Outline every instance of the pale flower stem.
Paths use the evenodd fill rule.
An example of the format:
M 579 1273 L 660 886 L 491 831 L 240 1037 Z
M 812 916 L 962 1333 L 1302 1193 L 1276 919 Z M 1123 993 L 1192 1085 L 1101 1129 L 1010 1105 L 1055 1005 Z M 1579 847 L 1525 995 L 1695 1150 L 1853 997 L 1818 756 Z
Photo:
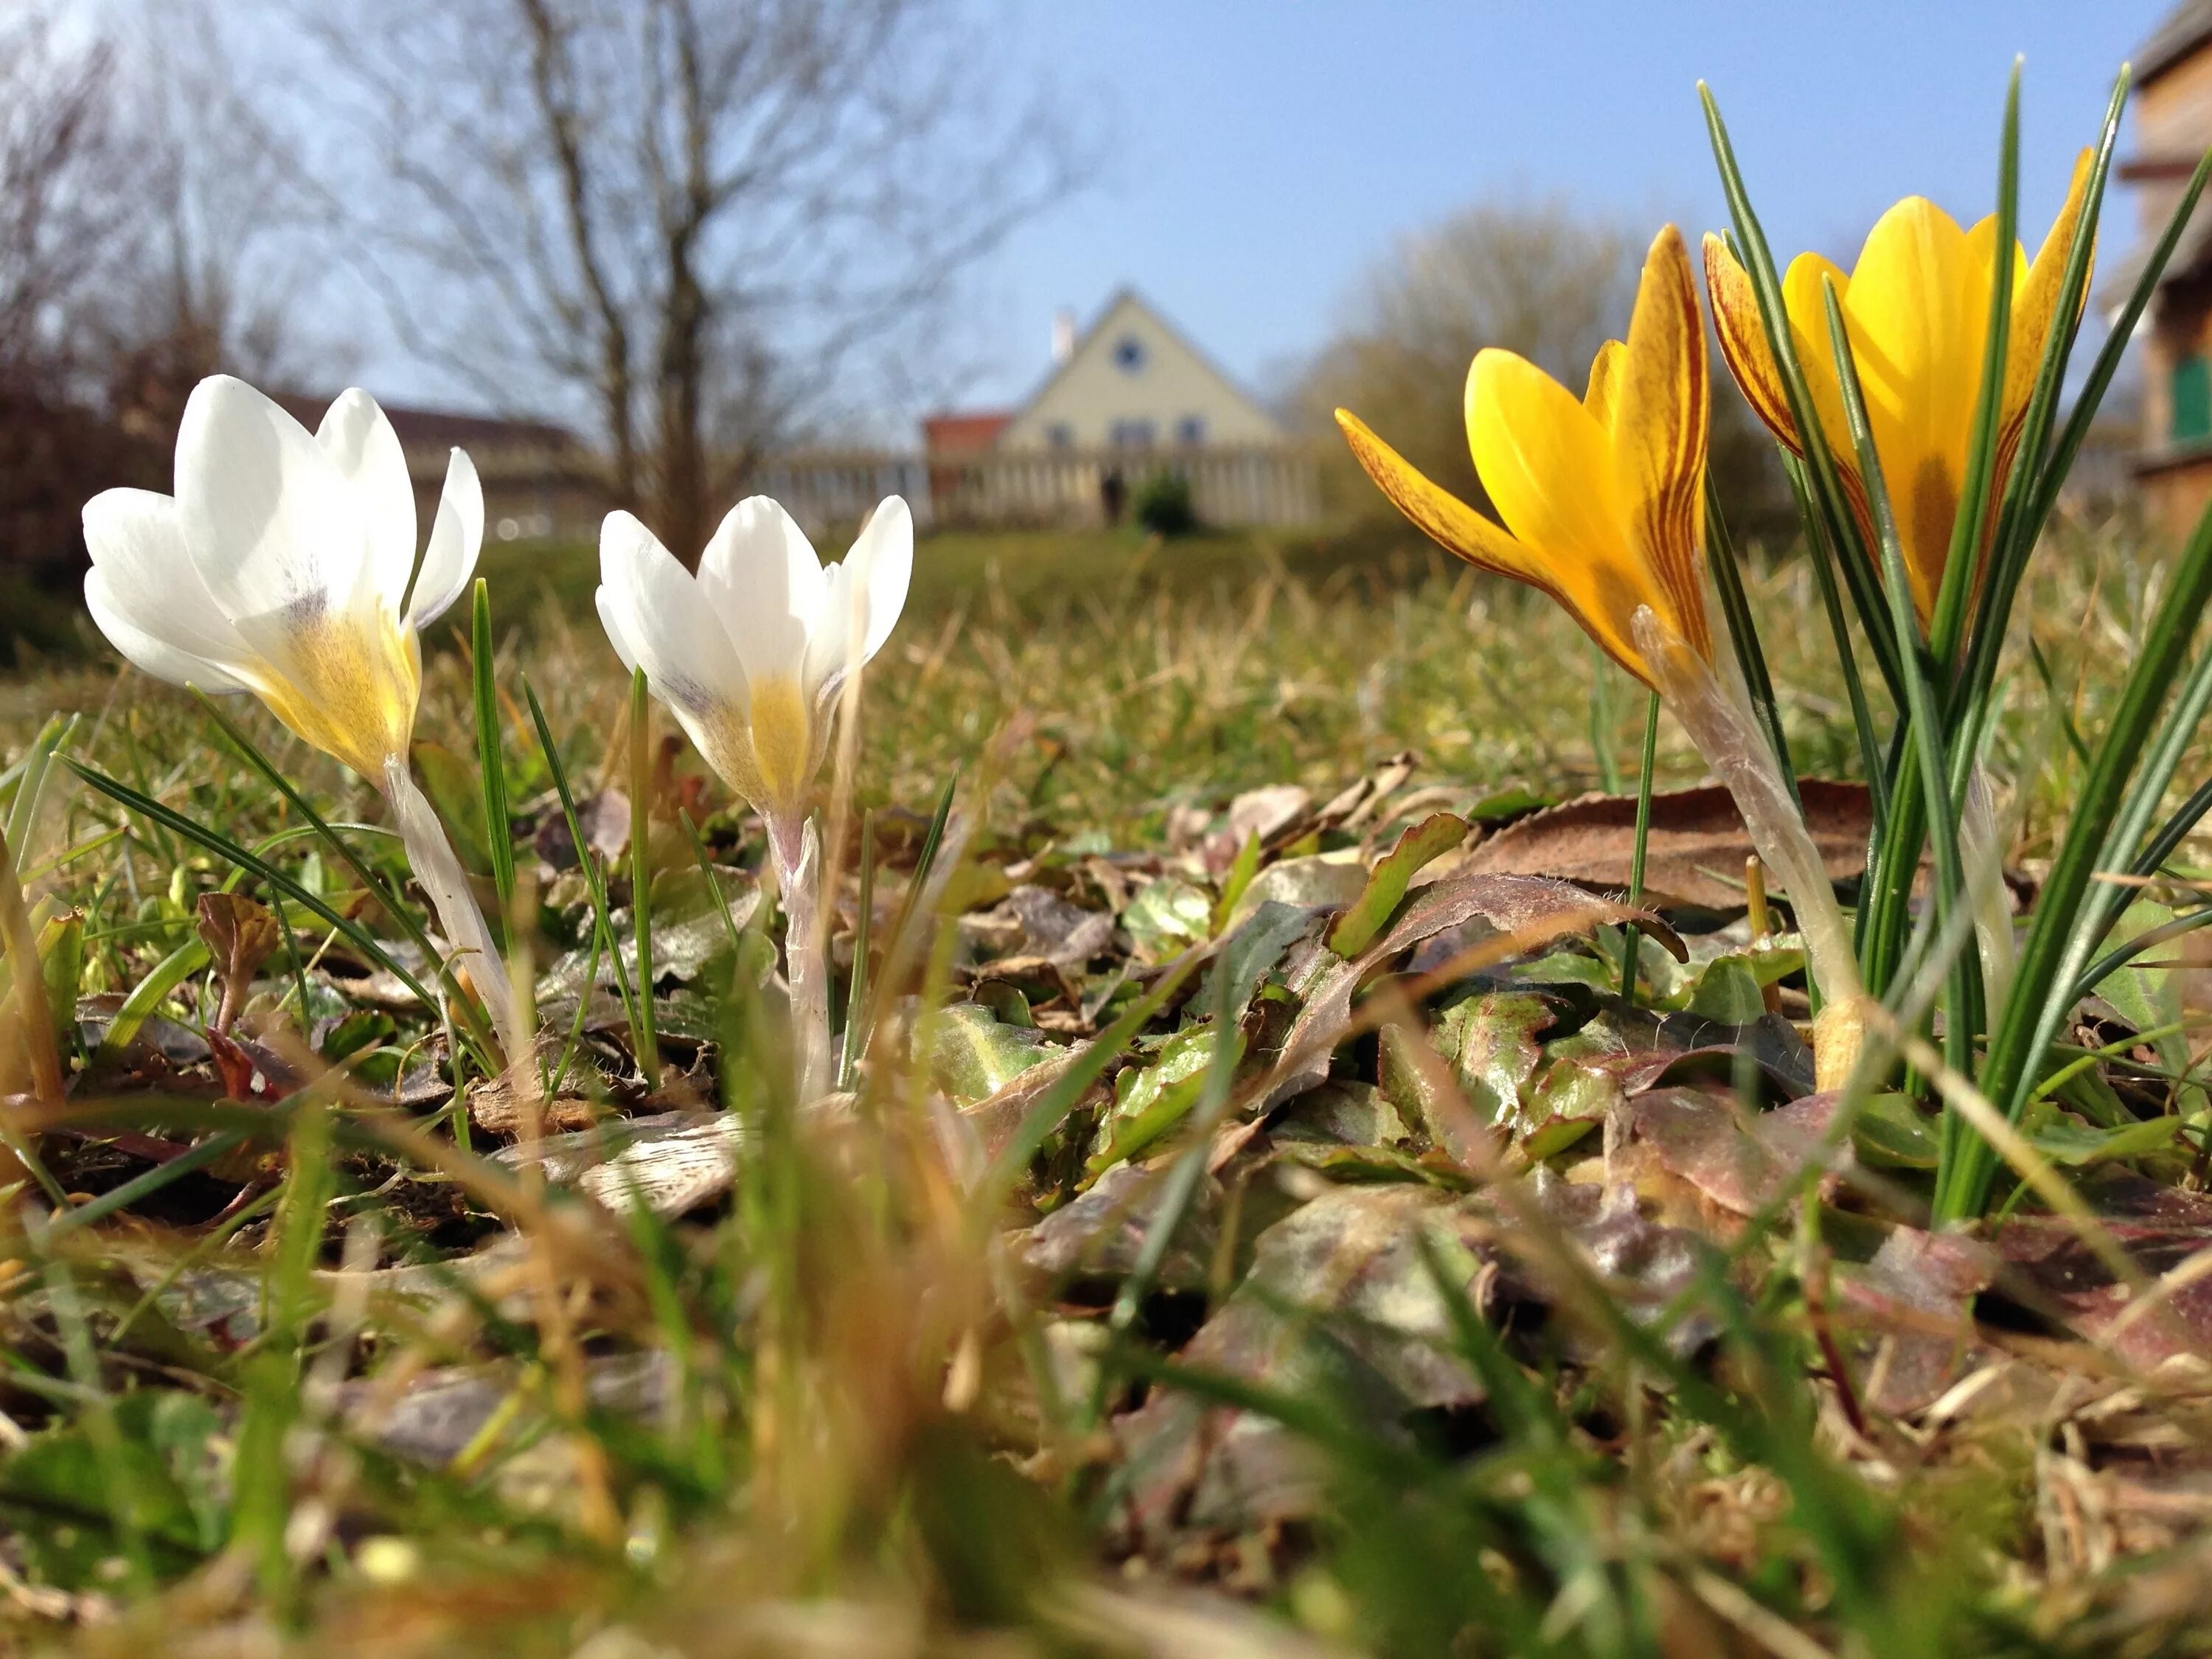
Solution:
M 1787 890 L 1813 978 L 1828 1006 L 1815 1029 L 1815 1049 L 1821 1086 L 1839 1086 L 1856 1058 L 1858 1021 L 1855 1010 L 1863 994 L 1850 935 L 1820 857 L 1764 735 L 1741 698 L 1731 696 L 1709 665 L 1646 606 L 1632 618 L 1636 641 L 1656 682 L 1656 689 L 1717 779 L 1729 790 L 1759 858 Z
M 512 988 L 500 952 L 469 884 L 466 872 L 453 851 L 433 806 L 414 782 L 404 759 L 395 758 L 386 763 L 383 787 L 416 878 L 429 899 L 446 938 L 456 954 L 455 967 L 484 1002 L 509 1061 L 523 1058 L 529 1051 L 519 1023 Z
M 1963 857 L 1982 961 L 1985 1006 L 2001 1007 L 2008 991 L 2014 964 L 2014 944 L 2011 911 L 2002 872 L 2002 861 L 1990 788 L 1984 769 L 1977 763 L 1971 770 L 1960 825 Z
M 829 1089 L 830 1044 L 828 975 L 819 908 L 822 861 L 817 832 L 811 817 L 798 812 L 778 812 L 767 817 L 769 843 L 786 915 L 786 959 L 792 1014 L 798 1100 L 802 1105 L 818 1098 Z

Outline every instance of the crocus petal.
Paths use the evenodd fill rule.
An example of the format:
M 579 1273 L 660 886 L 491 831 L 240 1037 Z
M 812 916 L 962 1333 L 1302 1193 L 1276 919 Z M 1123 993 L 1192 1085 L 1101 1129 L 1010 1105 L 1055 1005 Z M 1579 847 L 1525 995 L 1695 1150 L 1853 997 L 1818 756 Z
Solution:
M 156 637 L 198 660 L 235 662 L 246 653 L 243 641 L 210 594 L 187 555 L 174 500 L 149 491 L 118 489 L 104 491 L 86 503 L 82 514 L 87 545 L 110 607 L 141 632 Z
M 778 502 L 764 495 L 744 499 L 726 516 L 702 555 L 697 586 L 712 614 L 720 619 L 750 684 L 783 678 L 800 685 L 805 671 L 809 641 L 826 589 L 823 568 L 804 532 Z
M 1970 235 L 1925 198 L 1911 198 L 1884 213 L 1866 241 L 1844 299 L 1869 420 L 1906 560 L 1916 609 L 1929 616 L 1948 554 L 1958 506 L 1986 333 L 1993 222 Z
M 599 605 L 618 652 L 635 667 L 642 667 L 657 696 L 681 712 L 700 716 L 731 707 L 742 713 L 747 702 L 744 674 L 729 638 L 701 594 L 699 586 L 645 526 L 627 511 L 607 514 L 602 528 Z
M 477 472 L 465 452 L 457 447 L 451 451 L 447 471 L 428 543 L 408 607 L 408 620 L 418 629 L 435 620 L 458 599 L 469 584 L 479 556 L 484 521 L 483 495 Z
M 388 417 L 368 393 L 358 387 L 347 389 L 329 407 L 316 433 L 316 441 L 343 477 L 355 503 L 355 517 L 366 544 L 366 566 L 361 578 L 390 614 L 398 615 L 415 568 L 417 527 L 415 496 L 404 452 Z
M 225 666 L 193 653 L 142 627 L 117 600 L 106 572 L 96 566 L 86 573 L 84 592 L 88 610 L 105 636 L 129 662 L 151 676 L 175 684 L 193 685 L 213 694 L 237 693 L 252 689 Z
M 1668 224 L 1655 238 L 1644 266 L 1626 346 L 1620 355 L 1611 420 L 1614 479 L 1629 518 L 1631 538 L 1666 598 L 1665 617 L 1702 657 L 1712 657 L 1698 553 L 1701 545 L 1709 395 L 1704 328 L 1687 254 L 1676 228 Z
M 868 601 L 864 575 L 857 575 L 850 560 L 825 568 L 823 593 L 807 644 L 805 666 L 800 680 L 807 702 L 818 706 L 842 684 L 849 669 L 866 659 L 865 653 L 853 653 L 850 646 L 855 638 L 864 638 L 868 622 L 866 610 Z
M 909 591 L 914 555 L 914 525 L 911 510 L 902 497 L 892 495 L 880 502 L 843 562 L 864 595 L 866 626 L 861 649 L 862 660 L 871 659 L 879 651 L 897 623 Z
M 1626 345 L 1622 341 L 1607 340 L 1600 348 L 1592 362 L 1583 405 L 1595 421 L 1609 432 L 1613 429 Z
M 1385 495 L 1416 526 L 1448 551 L 1476 566 L 1534 585 L 1556 596 L 1557 591 L 1547 572 L 1531 550 L 1516 541 L 1511 534 L 1428 478 L 1348 410 L 1339 408 L 1334 416 L 1357 459 Z
M 364 583 L 366 540 L 354 491 L 314 438 L 282 409 L 244 382 L 226 375 L 204 380 L 189 398 L 178 438 L 175 494 L 185 546 L 210 595 L 234 620 L 264 612 L 317 613 L 349 610 Z
M 1786 391 L 1768 343 L 1751 279 L 1719 235 L 1708 232 L 1702 245 L 1708 295 L 1723 356 L 1743 396 L 1760 421 L 1793 452 L 1802 452 L 1802 444 L 1790 415 Z
M 1794 259 L 1783 277 L 1784 309 L 1790 325 L 1792 345 L 1819 416 L 1822 434 L 1838 468 L 1856 479 L 1856 465 L 1826 313 L 1826 289 L 1832 283 L 1850 327 L 1849 295 L 1851 280 L 1835 263 L 1817 253 L 1807 252 Z M 1855 358 L 1863 376 L 1866 362 L 1855 352 Z M 1790 446 L 1802 454 L 1802 443 Z
M 2013 296 L 2011 335 L 2008 349 L 2004 406 L 2008 426 L 2018 422 L 2030 400 L 2046 343 L 2054 327 L 2066 265 L 2084 209 L 2092 161 L 2092 152 L 2085 148 L 2077 155 L 2066 201 Z
M 608 588 L 601 586 L 594 590 L 595 608 L 611 643 L 627 672 L 634 674 L 639 665 L 639 652 L 628 640 L 623 607 L 617 604 Z

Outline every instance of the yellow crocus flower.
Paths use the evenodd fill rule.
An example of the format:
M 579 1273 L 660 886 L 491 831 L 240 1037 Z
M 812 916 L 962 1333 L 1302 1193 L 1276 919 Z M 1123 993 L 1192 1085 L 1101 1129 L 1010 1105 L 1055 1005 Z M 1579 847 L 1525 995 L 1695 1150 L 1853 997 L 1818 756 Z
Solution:
M 1983 371 L 1990 302 L 1998 261 L 1994 215 L 1966 231 L 1927 198 L 1911 196 L 1884 212 L 1868 236 L 1850 274 L 1815 252 L 1798 254 L 1783 277 L 1783 297 L 1794 347 L 1846 494 L 1871 546 L 1866 496 L 1845 419 L 1823 295 L 1823 279 L 1833 282 L 1855 358 L 1885 486 L 1893 508 L 1915 608 L 1924 626 L 1934 611 L 1958 512 Z M 2065 203 L 2032 262 L 2016 243 L 2011 252 L 2012 297 L 1992 499 L 2002 499 L 2045 344 L 2056 323 L 2064 269 L 2085 201 L 2091 155 L 2079 155 Z M 1724 359 L 1753 410 L 1793 453 L 1804 453 L 1747 275 L 1720 237 L 1708 234 L 1703 246 L 1708 287 Z
M 1466 423 L 1477 474 L 1503 523 L 1493 522 L 1429 480 L 1346 410 L 1336 417 L 1366 471 L 1413 523 L 1458 557 L 1546 591 L 1622 666 L 1661 695 L 1737 804 L 1754 846 L 1789 892 L 1814 974 L 1828 1001 L 1813 1034 L 1821 1086 L 1841 1086 L 1860 1048 L 1859 980 L 1849 935 L 1821 861 L 1749 706 L 1732 654 L 1719 651 L 1706 604 L 1702 541 L 1710 391 L 1705 335 L 1692 270 L 1680 231 L 1669 224 L 1654 239 L 1643 269 L 1627 338 L 1601 348 L 1582 398 L 1511 351 L 1487 348 L 1475 356 L 1466 386 Z
M 1427 478 L 1346 410 L 1335 416 L 1359 462 L 1386 495 L 1418 526 L 1459 558 L 1544 590 L 1563 605 L 1607 653 L 1648 685 L 1656 683 L 1632 628 L 1636 611 L 1645 606 L 1709 663 L 1713 656 L 1700 555 L 1710 388 L 1704 334 L 1692 269 L 1679 231 L 1669 224 L 1655 239 L 1645 261 L 1626 342 L 1607 342 L 1596 356 L 1582 399 L 1516 353 L 1491 347 L 1476 354 L 1466 383 L 1466 424 L 1476 471 L 1504 524 L 1494 523 Z

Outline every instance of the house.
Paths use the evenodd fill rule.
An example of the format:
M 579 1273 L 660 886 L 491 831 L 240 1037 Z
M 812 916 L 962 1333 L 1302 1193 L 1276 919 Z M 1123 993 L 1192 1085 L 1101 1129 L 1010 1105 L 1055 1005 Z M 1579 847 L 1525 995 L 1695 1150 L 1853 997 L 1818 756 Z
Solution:
M 425 536 L 434 519 L 453 448 L 466 450 L 478 473 L 484 497 L 486 540 L 595 538 L 607 503 L 607 489 L 596 457 L 579 436 L 557 424 L 380 403 L 401 443 L 416 497 L 418 522 Z M 331 398 L 280 392 L 273 399 L 311 430 L 317 428 Z
M 1052 368 L 1028 401 L 1016 410 L 939 414 L 922 422 L 934 516 L 939 522 L 1112 524 L 1127 516 L 1135 490 L 1153 476 L 1170 473 L 1187 481 L 1200 521 L 1217 525 L 1304 524 L 1319 515 L 1315 462 L 1268 411 L 1133 289 L 1123 287 L 1080 333 L 1065 311 L 1054 320 Z
M 2140 437 L 2134 466 L 2151 523 L 2174 537 L 2185 536 L 2212 498 L 2212 201 L 2199 206 L 2172 252 L 2141 328 L 2142 387 Z M 2212 143 L 2212 0 L 2186 0 L 2167 16 L 2135 56 L 2134 103 L 2136 151 L 2120 164 L 2119 175 L 2136 187 L 2140 240 L 2100 284 L 2100 301 L 2114 308 L 2124 301 L 2178 204 L 2194 167 Z

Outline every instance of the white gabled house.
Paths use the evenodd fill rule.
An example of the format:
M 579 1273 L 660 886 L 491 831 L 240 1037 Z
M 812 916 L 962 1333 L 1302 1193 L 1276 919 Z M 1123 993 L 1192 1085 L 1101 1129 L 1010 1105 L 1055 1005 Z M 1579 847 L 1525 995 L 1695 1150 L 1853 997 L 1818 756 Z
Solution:
M 1136 489 L 1157 473 L 1172 473 L 1188 479 L 1200 521 L 1216 526 L 1306 524 L 1319 516 L 1318 486 L 1313 460 L 1271 414 L 1132 289 L 1124 287 L 1079 335 L 1066 312 L 1054 320 L 1053 368 L 1028 402 L 1014 412 L 940 414 L 923 422 L 933 516 L 941 522 L 1096 524 L 1121 520 Z

